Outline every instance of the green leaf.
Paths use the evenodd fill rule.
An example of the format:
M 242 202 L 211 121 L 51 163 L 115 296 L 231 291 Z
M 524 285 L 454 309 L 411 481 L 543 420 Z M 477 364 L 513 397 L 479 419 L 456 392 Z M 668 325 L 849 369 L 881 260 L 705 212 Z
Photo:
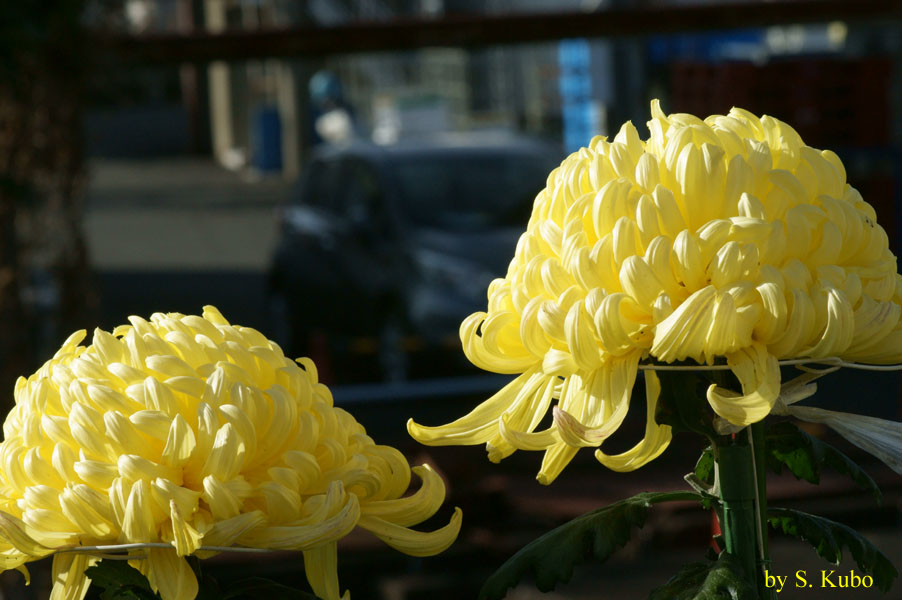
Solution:
M 886 556 L 859 533 L 847 526 L 821 517 L 794 510 L 779 508 L 769 508 L 768 513 L 768 520 L 772 527 L 807 542 L 812 545 L 820 556 L 833 564 L 839 565 L 842 559 L 842 548 L 847 548 L 860 569 L 866 573 L 872 575 L 877 586 L 885 592 L 889 590 L 898 572 Z
M 91 581 L 91 585 L 101 589 L 100 599 L 105 600 L 159 600 L 159 596 L 152 590 L 145 576 L 131 566 L 124 560 L 102 560 L 97 565 L 87 568 L 85 573 Z
M 149 590 L 149 584 L 143 574 L 129 565 L 127 561 L 123 560 L 102 560 L 96 565 L 88 568 L 84 571 L 92 581 L 92 584 L 102 587 L 111 587 L 123 585 L 147 586 Z
M 252 577 L 224 585 L 227 591 L 222 591 L 216 580 L 202 572 L 200 561 L 191 555 L 187 559 L 199 582 L 198 600 L 238 600 L 248 598 L 268 598 L 272 600 L 321 600 L 316 596 L 309 592 L 292 588 L 261 577 Z M 86 569 L 86 573 L 94 585 L 103 590 L 100 596 L 101 600 L 159 600 L 159 596 L 152 591 L 146 577 L 123 560 L 103 560 L 97 565 Z
M 649 600 L 753 600 L 757 595 L 745 579 L 741 565 L 733 556 L 723 551 L 715 562 L 698 562 L 685 565 L 678 573 L 662 586 L 653 590 L 649 596 Z
M 524 547 L 498 569 L 486 582 L 479 594 L 480 600 L 499 600 L 527 574 L 533 574 L 538 588 L 544 592 L 552 590 L 558 582 L 569 582 L 574 566 L 593 556 L 601 563 L 630 539 L 633 527 L 641 528 L 645 522 L 648 510 L 654 503 L 677 500 L 701 501 L 701 496 L 694 492 L 642 493 L 604 508 L 589 512 L 547 533 Z
M 193 571 L 198 582 L 198 593 L 195 600 L 222 600 L 223 594 L 217 580 L 203 570 L 200 559 L 193 555 L 185 557 L 187 562 Z
M 712 449 L 709 445 L 703 452 L 699 458 L 694 471 L 696 476 L 699 480 L 713 486 L 714 479 L 715 463 Z
M 697 373 L 686 371 L 660 371 L 657 373 L 661 384 L 661 392 L 656 411 L 655 419 L 657 423 L 671 426 L 674 432 L 688 432 L 699 433 L 710 439 L 717 435 L 712 425 L 712 412 L 707 402 L 704 401 L 703 380 Z
M 248 598 L 266 598 L 284 600 L 320 600 L 314 594 L 286 586 L 261 577 L 251 577 L 228 586 L 228 592 L 221 596 L 222 600 Z
M 769 468 L 779 474 L 785 464 L 797 479 L 803 479 L 811 483 L 819 484 L 821 467 L 826 466 L 841 474 L 847 475 L 862 489 L 871 493 L 877 502 L 881 502 L 881 492 L 872 478 L 853 461 L 834 447 L 806 433 L 790 422 L 781 422 L 769 427 L 767 438 L 767 460 Z
M 716 563 L 701 561 L 686 564 L 672 577 L 665 584 L 651 591 L 648 600 L 688 600 L 693 598 Z
M 715 508 L 719 506 L 720 499 L 714 494 L 714 483 L 715 463 L 711 447 L 707 447 L 701 455 L 693 472 L 684 476 L 684 479 L 693 489 L 701 494 L 703 507 L 706 509 Z

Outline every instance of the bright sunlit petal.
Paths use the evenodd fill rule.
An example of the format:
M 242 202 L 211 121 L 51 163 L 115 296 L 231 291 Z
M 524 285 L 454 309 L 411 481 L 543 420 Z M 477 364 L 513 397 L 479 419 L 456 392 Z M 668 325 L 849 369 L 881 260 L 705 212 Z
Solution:
M 95 330 L 91 346 L 80 346 L 85 332 L 75 333 L 43 368 L 15 385 L 16 406 L 6 419 L 0 457 L 0 570 L 24 568 L 24 564 L 66 547 L 126 544 L 167 544 L 131 551 L 129 562 L 145 575 L 164 600 L 191 600 L 198 594 L 198 584 L 185 556 L 209 557 L 232 545 L 319 553 L 361 525 L 362 517 L 391 544 L 419 555 L 436 554 L 454 541 L 460 526 L 459 510 L 448 525 L 429 535 L 407 529 L 431 517 L 445 501 L 445 485 L 429 466 L 413 467 L 423 484 L 408 496 L 412 469 L 398 449 L 377 445 L 351 414 L 333 405 L 331 391 L 318 381 L 317 369 L 310 359 L 291 360 L 257 330 L 230 324 L 217 309 L 207 306 L 202 317 L 156 313 L 148 320 L 134 317 L 111 333 Z M 83 571 L 97 559 L 78 553 L 55 554 L 53 599 L 80 600 L 89 586 Z M 494 410 L 494 422 L 508 407 L 506 394 L 516 395 L 521 389 L 513 385 L 496 405 L 477 410 L 467 427 L 474 428 Z M 335 559 L 328 575 L 308 570 L 313 585 L 338 599 Z M 488 341 L 496 345 L 509 331 L 502 318 L 494 318 Z M 546 384 L 535 369 L 531 386 L 537 389 Z M 514 416 L 518 426 L 530 426 L 520 413 Z M 534 397 L 521 398 L 527 414 Z
M 426 444 L 487 444 L 491 461 L 499 461 L 519 449 L 545 452 L 538 480 L 549 484 L 582 447 L 598 447 L 619 428 L 628 410 L 633 377 L 615 376 L 617 361 L 684 364 L 703 368 L 725 359 L 739 380 L 741 391 L 712 386 L 707 395 L 714 427 L 738 428 L 761 420 L 771 412 L 780 389 L 779 359 L 838 357 L 863 362 L 902 362 L 902 280 L 875 211 L 846 180 L 846 171 L 836 154 L 808 147 L 788 124 L 738 108 L 703 119 L 687 114 L 665 115 L 656 99 L 651 103 L 650 138 L 643 142 L 629 122 L 612 141 L 600 138 L 565 158 L 535 197 L 533 209 L 504 278 L 490 284 L 486 309 L 465 319 L 459 329 L 464 352 L 473 364 L 488 371 L 521 375 L 468 415 L 448 425 L 428 428 L 409 423 L 410 435 Z M 662 452 L 669 442 L 670 429 L 656 424 L 650 411 L 644 440 L 628 452 L 612 457 L 598 449 L 597 459 L 614 470 L 636 469 Z M 551 392 L 534 387 L 536 376 L 553 382 Z

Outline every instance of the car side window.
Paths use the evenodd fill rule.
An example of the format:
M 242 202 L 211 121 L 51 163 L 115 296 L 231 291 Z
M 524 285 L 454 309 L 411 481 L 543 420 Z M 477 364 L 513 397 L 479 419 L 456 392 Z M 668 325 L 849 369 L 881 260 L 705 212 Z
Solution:
M 377 173 L 373 166 L 361 159 L 350 159 L 344 164 L 342 181 L 343 185 L 343 193 L 341 205 L 342 212 L 350 222 L 367 227 L 375 232 L 386 233 L 388 225 L 388 216 L 385 196 Z

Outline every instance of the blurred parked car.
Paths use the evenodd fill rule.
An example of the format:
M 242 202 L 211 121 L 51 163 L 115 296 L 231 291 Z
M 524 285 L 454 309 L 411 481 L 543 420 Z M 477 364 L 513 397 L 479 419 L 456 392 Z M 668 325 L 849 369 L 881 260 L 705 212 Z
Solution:
M 561 162 L 560 148 L 520 137 L 452 137 L 382 146 L 359 143 L 319 150 L 309 162 L 281 216 L 281 233 L 268 277 L 272 330 L 289 354 L 321 356 L 326 351 L 334 365 L 353 355 L 363 355 L 372 372 L 342 373 L 341 380 L 368 378 L 394 380 L 420 375 L 410 359 L 412 355 L 425 356 L 429 350 L 454 345 L 461 356 L 457 334 L 461 320 L 474 311 L 486 308 L 486 289 L 491 280 L 505 275 L 519 237 L 528 221 L 536 194 L 544 187 L 548 173 Z

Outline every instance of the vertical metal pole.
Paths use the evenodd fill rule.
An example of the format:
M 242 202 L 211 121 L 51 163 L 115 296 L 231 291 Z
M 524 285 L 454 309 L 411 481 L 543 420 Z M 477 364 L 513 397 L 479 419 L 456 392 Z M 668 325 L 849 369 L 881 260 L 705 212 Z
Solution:
M 208 66 L 209 94 L 212 146 L 214 155 L 221 163 L 235 145 L 235 141 L 229 65 L 223 61 L 214 61 Z M 227 24 L 225 0 L 205 0 L 205 27 L 208 32 L 219 33 L 226 30 Z

